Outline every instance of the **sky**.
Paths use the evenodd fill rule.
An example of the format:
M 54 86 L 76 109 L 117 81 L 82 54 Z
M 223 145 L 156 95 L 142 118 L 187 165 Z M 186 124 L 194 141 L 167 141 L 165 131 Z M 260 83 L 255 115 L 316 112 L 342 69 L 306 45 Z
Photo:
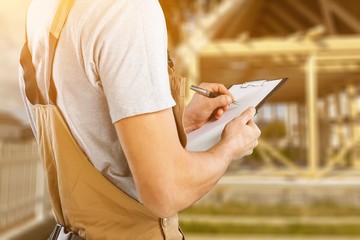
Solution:
M 26 10 L 30 0 L 0 0 L 0 112 L 9 112 L 22 120 L 26 123 L 27 119 L 25 112 L 18 85 L 18 65 L 21 48 L 24 43 L 24 31 Z

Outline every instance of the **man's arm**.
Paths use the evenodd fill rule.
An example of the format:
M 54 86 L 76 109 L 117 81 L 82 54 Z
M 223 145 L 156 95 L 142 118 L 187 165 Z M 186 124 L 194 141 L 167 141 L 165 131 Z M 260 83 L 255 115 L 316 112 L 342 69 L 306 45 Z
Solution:
M 217 182 L 224 173 L 232 160 L 240 158 L 251 153 L 257 142 L 260 132 L 256 125 L 251 120 L 255 113 L 255 109 L 250 109 L 226 125 L 221 142 L 206 152 L 187 152 L 181 145 L 178 139 L 175 122 L 171 108 L 158 112 L 140 115 L 124 119 L 114 124 L 121 144 L 129 163 L 130 168 L 133 174 L 136 186 L 142 203 L 159 217 L 169 217 L 192 204 L 208 192 Z

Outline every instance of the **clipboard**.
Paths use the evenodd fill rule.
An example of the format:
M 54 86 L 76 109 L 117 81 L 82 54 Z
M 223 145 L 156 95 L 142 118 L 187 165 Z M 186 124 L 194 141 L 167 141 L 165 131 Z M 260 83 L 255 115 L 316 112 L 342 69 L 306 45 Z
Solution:
M 239 115 L 249 107 L 255 107 L 257 112 L 270 97 L 275 92 L 289 79 L 287 78 L 280 78 L 282 79 L 266 80 L 260 80 L 247 82 L 240 84 L 233 85 L 229 90 L 234 96 L 239 105 L 232 104 L 220 119 L 207 123 L 202 127 L 187 134 L 187 144 L 186 149 L 189 151 L 206 151 L 220 141 L 222 132 L 226 124 Z

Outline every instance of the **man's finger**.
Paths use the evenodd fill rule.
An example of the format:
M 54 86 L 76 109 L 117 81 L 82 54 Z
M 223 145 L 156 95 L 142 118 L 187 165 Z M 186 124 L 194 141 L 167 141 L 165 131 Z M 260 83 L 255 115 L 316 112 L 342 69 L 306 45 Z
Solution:
M 232 100 L 232 98 L 230 96 L 226 95 L 221 95 L 217 97 L 212 99 L 212 104 L 214 108 L 214 109 L 221 108 L 222 108 L 230 104 L 231 104 Z
M 203 87 L 215 93 L 223 95 L 227 95 L 234 99 L 234 97 L 232 93 L 222 84 L 216 83 L 201 83 L 199 86 Z
M 229 90 L 222 84 L 213 84 L 209 87 L 211 87 L 213 91 L 220 94 L 224 94 L 228 95 L 231 94 Z
M 224 112 L 225 111 L 221 108 L 218 108 L 215 112 L 215 117 L 216 119 L 220 119 L 222 116 Z
M 233 100 L 234 98 L 233 94 L 223 85 L 221 84 L 213 86 L 212 87 L 213 91 L 219 94 L 224 95 L 230 96 Z

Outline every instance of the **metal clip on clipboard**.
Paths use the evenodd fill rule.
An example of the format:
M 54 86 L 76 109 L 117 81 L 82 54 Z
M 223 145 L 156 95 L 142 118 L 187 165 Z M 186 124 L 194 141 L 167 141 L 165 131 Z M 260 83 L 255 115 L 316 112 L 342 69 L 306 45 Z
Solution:
M 260 87 L 264 86 L 264 84 L 268 81 L 266 80 L 260 80 L 258 81 L 254 81 L 242 83 L 240 86 L 240 88 L 256 87 Z

